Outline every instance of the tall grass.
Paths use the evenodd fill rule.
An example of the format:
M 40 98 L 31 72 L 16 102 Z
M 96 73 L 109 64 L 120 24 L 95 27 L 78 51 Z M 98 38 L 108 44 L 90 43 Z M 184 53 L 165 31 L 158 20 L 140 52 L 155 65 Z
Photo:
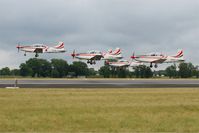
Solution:
M 10 90 L 0 89 L 0 132 L 199 132 L 199 89 L 64 89 L 24 89 Z

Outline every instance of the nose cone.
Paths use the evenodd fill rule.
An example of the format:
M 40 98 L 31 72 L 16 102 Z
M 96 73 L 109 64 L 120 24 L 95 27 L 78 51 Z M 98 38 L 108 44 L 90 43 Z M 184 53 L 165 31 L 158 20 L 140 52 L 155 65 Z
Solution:
M 135 59 L 137 57 L 133 55 L 133 56 L 130 57 L 133 59 Z
M 75 57 L 75 54 L 73 53 L 70 55 L 73 57 Z

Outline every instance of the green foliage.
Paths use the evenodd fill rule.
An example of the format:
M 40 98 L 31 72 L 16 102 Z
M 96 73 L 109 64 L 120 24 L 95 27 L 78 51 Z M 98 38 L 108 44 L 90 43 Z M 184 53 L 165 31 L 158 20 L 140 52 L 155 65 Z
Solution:
M 138 66 L 134 67 L 134 71 L 130 72 L 128 69 L 122 68 L 117 68 L 111 67 L 106 64 L 103 66 L 97 71 L 96 71 L 92 68 L 88 68 L 87 64 L 83 62 L 77 61 L 70 65 L 68 65 L 67 61 L 66 61 L 62 59 L 52 59 L 50 62 L 44 59 L 32 58 L 27 61 L 19 66 L 19 69 L 15 69 L 11 70 L 7 67 L 1 69 L 0 71 L 0 75 L 3 76 L 22 76 L 43 77 L 51 77 L 55 78 L 72 77 L 82 76 L 91 77 L 96 77 L 97 73 L 99 73 L 100 77 L 109 78 L 129 78 L 133 77 L 140 78 L 150 78 L 157 75 L 165 75 L 169 77 L 170 78 L 188 78 L 192 77 L 199 78 L 199 67 L 195 66 L 191 63 L 181 63 L 179 66 L 179 71 L 177 71 L 177 69 L 175 65 L 168 66 L 165 70 L 161 70 L 152 72 L 151 68 L 147 66 L 143 65 Z
M 199 78 L 199 66 L 195 66 L 192 73 L 193 73 L 192 77 L 193 76 L 197 78 Z
M 178 74 L 176 68 L 176 67 L 177 66 L 173 65 L 166 68 L 166 75 L 170 77 L 168 78 L 176 78 Z
M 70 68 L 70 72 L 74 72 L 75 74 L 75 76 L 88 76 L 89 74 L 89 70 L 87 64 L 83 62 L 78 61 L 74 62 L 72 62 L 74 63 L 69 66 Z
M 192 77 L 193 73 L 194 67 L 192 63 L 181 63 L 179 66 L 179 76 L 182 78 L 188 78 Z
M 61 78 L 65 76 L 67 76 L 68 72 L 68 67 L 69 67 L 67 62 L 65 60 L 59 59 L 53 59 L 51 60 L 52 72 L 52 77 L 57 78 Z
M 89 76 L 94 76 L 98 73 L 93 69 L 95 68 L 89 68 Z
M 136 66 L 134 69 L 136 78 L 149 78 L 153 76 L 153 71 L 152 73 L 151 68 L 144 65 L 139 65 L 141 66 Z
M 50 62 L 49 62 L 46 60 L 42 59 L 32 58 L 33 59 L 28 59 L 30 60 L 26 61 L 27 66 L 32 70 L 32 75 L 30 76 L 35 77 L 49 77 L 51 74 L 51 66 Z
M 102 66 L 99 70 L 99 74 L 103 76 L 105 78 L 110 78 L 111 71 L 108 65 L 104 65 L 106 66 Z
M 4 67 L 6 68 L 2 68 L 0 71 L 0 74 L 4 76 L 6 75 L 10 75 L 10 73 L 11 73 L 9 68 L 8 67 Z
M 20 70 L 18 69 L 13 69 L 12 71 L 11 69 L 10 75 L 15 76 L 19 76 L 20 74 Z
M 32 74 L 32 69 L 28 67 L 28 65 L 24 63 L 23 62 L 20 66 L 20 75 L 23 76 L 31 76 Z

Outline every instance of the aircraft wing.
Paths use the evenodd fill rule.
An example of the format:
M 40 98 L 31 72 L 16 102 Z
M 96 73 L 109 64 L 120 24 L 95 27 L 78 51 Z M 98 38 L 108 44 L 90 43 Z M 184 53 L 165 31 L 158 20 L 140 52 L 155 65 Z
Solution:
M 37 53 L 43 53 L 43 49 L 41 48 L 35 48 L 34 52 Z
M 96 55 L 92 57 L 91 60 L 101 60 L 102 56 L 103 55 Z
M 124 64 L 110 64 L 110 66 L 115 67 L 128 67 L 130 65 Z
M 167 60 L 165 58 L 161 58 L 159 59 L 155 59 L 150 62 L 153 63 L 162 63 Z

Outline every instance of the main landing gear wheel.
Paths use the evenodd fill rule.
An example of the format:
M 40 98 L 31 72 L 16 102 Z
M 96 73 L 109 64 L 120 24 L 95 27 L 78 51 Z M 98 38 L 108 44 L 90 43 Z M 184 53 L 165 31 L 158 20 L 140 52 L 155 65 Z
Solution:
M 158 66 L 156 63 L 154 67 L 157 68 Z
M 40 56 L 36 53 L 35 57 L 36 57 Z
M 26 56 L 26 53 L 24 53 L 24 56 Z
M 151 69 L 153 66 L 151 62 L 150 67 Z

